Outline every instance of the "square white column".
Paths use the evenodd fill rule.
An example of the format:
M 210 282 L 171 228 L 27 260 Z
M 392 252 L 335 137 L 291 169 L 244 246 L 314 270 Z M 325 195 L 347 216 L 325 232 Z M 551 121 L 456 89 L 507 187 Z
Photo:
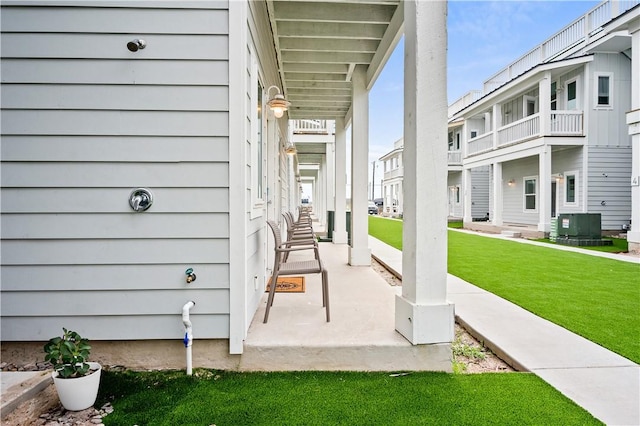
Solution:
M 334 244 L 346 244 L 348 240 L 346 229 L 346 130 L 344 126 L 344 120 L 341 118 L 336 120 L 335 153 L 335 204 L 334 227 L 333 235 L 332 239 Z
M 446 22 L 447 2 L 405 1 L 404 6 L 405 27 L 404 124 L 404 215 L 403 238 L 403 278 L 402 295 L 396 296 L 395 324 L 398 331 L 414 344 L 450 343 L 454 336 L 454 306 L 446 300 L 447 268 L 447 148 L 448 144 L 447 121 L 446 73 L 447 43 Z
M 352 110 L 353 114 L 352 125 L 351 164 L 351 242 L 349 250 L 349 264 L 353 266 L 369 266 L 371 262 L 371 251 L 368 246 L 368 145 L 369 111 L 368 92 L 366 86 L 366 72 L 365 68 L 357 66 L 352 76 Z
M 493 179 L 492 209 L 493 215 L 491 221 L 494 226 L 503 226 L 503 184 L 502 163 L 497 162 L 492 165 Z
M 539 169 L 538 196 L 537 198 L 539 219 L 538 226 L 538 231 L 550 232 L 551 210 L 551 159 L 552 161 L 551 147 L 545 145 L 543 146 L 539 155 Z

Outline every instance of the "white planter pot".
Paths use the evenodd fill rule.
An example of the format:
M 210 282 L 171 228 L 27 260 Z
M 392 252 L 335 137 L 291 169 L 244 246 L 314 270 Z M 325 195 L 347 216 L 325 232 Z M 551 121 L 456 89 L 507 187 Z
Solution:
M 75 378 L 69 378 L 65 379 L 59 377 L 57 372 L 53 371 L 52 375 L 59 398 L 64 408 L 70 411 L 80 411 L 89 408 L 94 404 L 97 397 L 99 387 L 101 372 L 101 364 L 89 361 L 90 370 L 98 370 L 86 376 Z

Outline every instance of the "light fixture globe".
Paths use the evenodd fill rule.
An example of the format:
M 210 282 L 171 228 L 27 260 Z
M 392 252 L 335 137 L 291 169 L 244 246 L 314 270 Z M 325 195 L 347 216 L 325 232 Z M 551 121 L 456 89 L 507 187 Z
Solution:
M 280 93 L 280 89 L 276 86 L 270 86 L 267 92 L 268 94 L 273 87 L 279 92 L 275 96 L 268 101 L 267 104 L 274 114 L 276 118 L 281 118 L 285 112 L 291 104 L 290 102 L 286 100 L 282 94 Z
M 297 152 L 297 150 L 294 144 L 289 142 L 285 148 L 285 153 L 292 156 L 296 154 Z M 277 115 L 276 116 L 277 118 Z

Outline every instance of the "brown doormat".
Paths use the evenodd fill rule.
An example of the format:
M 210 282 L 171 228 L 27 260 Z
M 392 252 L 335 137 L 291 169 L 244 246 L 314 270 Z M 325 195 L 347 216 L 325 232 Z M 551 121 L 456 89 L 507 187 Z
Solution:
M 305 277 L 301 276 L 285 276 L 283 277 L 278 277 L 277 282 L 276 288 L 276 292 L 284 292 L 305 293 Z M 270 278 L 267 287 L 266 292 L 269 292 L 271 283 L 271 279 Z

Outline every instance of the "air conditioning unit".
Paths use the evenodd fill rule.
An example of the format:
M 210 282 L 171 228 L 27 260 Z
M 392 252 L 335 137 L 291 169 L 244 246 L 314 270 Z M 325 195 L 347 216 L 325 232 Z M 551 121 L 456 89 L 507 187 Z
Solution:
M 572 238 L 601 238 L 601 213 L 570 213 L 568 214 L 559 214 L 557 221 L 557 235 Z

